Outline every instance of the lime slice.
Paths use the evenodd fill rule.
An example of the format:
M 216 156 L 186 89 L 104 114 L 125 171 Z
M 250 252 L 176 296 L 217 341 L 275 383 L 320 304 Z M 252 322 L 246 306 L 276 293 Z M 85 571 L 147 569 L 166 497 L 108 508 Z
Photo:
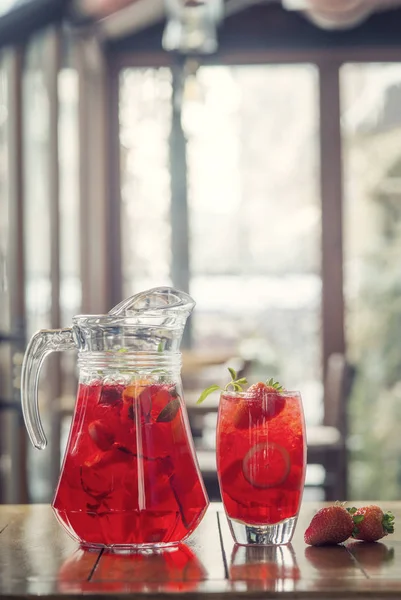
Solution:
M 290 470 L 290 459 L 288 451 L 282 446 L 274 442 L 268 443 L 261 443 L 254 446 L 250 449 L 244 458 L 242 468 L 245 479 L 253 486 L 257 488 L 265 489 L 277 486 L 283 483 L 286 479 Z

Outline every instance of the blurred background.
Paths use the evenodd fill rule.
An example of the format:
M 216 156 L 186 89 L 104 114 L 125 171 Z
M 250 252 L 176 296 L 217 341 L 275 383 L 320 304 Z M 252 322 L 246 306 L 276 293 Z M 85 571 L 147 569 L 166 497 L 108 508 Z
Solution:
M 214 460 L 214 432 L 218 397 L 196 408 L 197 392 L 210 383 L 225 383 L 228 363 L 253 380 L 276 377 L 288 388 L 302 391 L 308 430 L 309 450 L 306 498 L 397 499 L 401 492 L 401 178 L 401 3 L 369 0 L 151 0 L 1 0 L 0 17 L 0 502 L 51 502 L 71 421 L 76 389 L 76 355 L 55 355 L 45 361 L 40 386 L 41 413 L 50 444 L 43 453 L 28 445 L 20 408 L 20 367 L 27 342 L 36 329 L 69 326 L 75 313 L 105 313 L 122 299 L 152 286 L 171 285 L 190 292 L 197 304 L 185 337 L 183 383 L 200 463 L 211 498 L 219 499 Z

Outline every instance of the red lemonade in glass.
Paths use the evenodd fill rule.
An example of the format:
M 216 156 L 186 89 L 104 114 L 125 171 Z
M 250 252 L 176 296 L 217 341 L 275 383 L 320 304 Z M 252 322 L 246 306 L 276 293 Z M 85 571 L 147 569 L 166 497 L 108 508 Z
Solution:
M 224 391 L 221 395 L 219 410 L 217 434 L 217 465 L 220 488 L 225 509 L 234 539 L 239 543 L 277 544 L 289 542 L 294 530 L 302 497 L 306 465 L 306 450 L 305 429 L 301 398 L 299 392 L 269 391 L 264 384 L 255 384 L 246 392 L 236 392 Z
M 137 380 L 127 385 L 108 384 L 99 380 L 80 384 L 75 411 L 61 475 L 53 506 L 55 513 L 73 537 L 88 546 L 124 546 L 168 544 L 177 543 L 185 538 L 195 529 L 207 507 L 208 501 L 195 457 L 183 402 L 175 384 Z

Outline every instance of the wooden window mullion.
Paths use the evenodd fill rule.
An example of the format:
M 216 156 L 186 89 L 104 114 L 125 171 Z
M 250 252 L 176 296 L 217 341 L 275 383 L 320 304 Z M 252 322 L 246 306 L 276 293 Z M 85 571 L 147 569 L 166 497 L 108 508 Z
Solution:
M 345 353 L 344 310 L 343 281 L 343 197 L 342 172 L 340 86 L 340 69 L 338 63 L 325 62 L 319 69 L 320 113 L 320 176 L 322 219 L 322 348 L 323 369 L 325 373 L 328 357 L 335 352 Z

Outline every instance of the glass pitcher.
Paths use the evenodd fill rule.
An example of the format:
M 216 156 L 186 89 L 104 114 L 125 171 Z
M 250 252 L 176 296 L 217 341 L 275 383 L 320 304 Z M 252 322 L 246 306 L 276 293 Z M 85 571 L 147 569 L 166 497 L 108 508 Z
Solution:
M 179 543 L 197 527 L 209 503 L 197 462 L 184 402 L 180 375 L 181 359 L 179 348 L 186 321 L 195 304 L 189 295 L 171 288 L 154 288 L 124 300 L 106 315 L 81 315 L 74 317 L 72 327 L 59 330 L 42 330 L 35 334 L 27 347 L 22 368 L 22 405 L 25 422 L 31 441 L 36 448 L 43 449 L 47 443 L 38 412 L 38 386 L 39 372 L 44 359 L 52 351 L 78 349 L 79 387 L 71 428 L 53 507 L 57 518 L 70 534 L 84 546 L 128 549 L 139 546 L 156 546 Z

